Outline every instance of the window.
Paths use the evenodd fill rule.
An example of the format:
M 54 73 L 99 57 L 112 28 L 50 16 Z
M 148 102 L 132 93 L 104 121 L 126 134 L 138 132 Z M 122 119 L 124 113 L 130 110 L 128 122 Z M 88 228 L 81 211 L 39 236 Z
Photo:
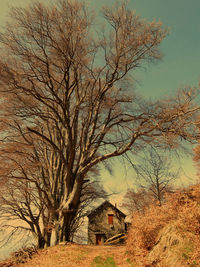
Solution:
M 113 224 L 113 214 L 109 214 L 108 217 L 108 224 Z

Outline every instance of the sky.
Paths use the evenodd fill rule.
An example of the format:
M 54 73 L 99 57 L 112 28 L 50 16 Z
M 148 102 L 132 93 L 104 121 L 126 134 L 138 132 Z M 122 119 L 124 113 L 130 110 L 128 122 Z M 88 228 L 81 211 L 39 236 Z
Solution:
M 169 95 L 173 95 L 177 89 L 187 86 L 198 86 L 200 79 L 200 15 L 199 17 L 200 4 L 200 0 L 129 0 L 128 5 L 130 9 L 135 9 L 137 14 L 142 18 L 152 21 L 153 19 L 162 21 L 164 27 L 169 28 L 169 34 L 164 40 L 160 47 L 163 53 L 163 57 L 162 61 L 146 67 L 135 72 L 135 77 L 137 81 L 134 89 L 147 98 L 157 99 Z M 120 202 L 122 194 L 132 185 L 131 177 L 134 175 L 131 169 L 124 169 L 123 165 L 116 160 L 113 161 L 114 171 L 112 176 L 108 172 L 102 169 L 101 176 L 107 190 L 117 191 L 121 193 L 120 197 L 117 195 L 112 197 L 111 202 Z M 8 16 L 9 5 L 24 6 L 34 1 L 32 0 L 0 0 L 0 28 L 4 26 L 5 21 L 9 19 Z M 184 173 L 182 175 L 186 182 L 191 181 L 196 172 L 191 157 L 186 156 L 180 159 L 180 163 L 183 168 Z M 88 0 L 91 7 L 95 9 L 96 13 L 105 5 L 111 5 L 117 1 L 113 0 Z M 41 0 L 42 3 L 54 2 L 54 0 Z

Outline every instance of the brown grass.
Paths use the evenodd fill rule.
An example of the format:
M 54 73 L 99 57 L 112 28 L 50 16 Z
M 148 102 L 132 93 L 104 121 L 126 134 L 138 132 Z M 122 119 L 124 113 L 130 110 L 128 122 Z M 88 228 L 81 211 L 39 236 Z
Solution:
M 146 209 L 143 213 L 139 212 L 134 214 L 132 224 L 127 242 L 127 249 L 129 252 L 133 261 L 135 262 L 137 267 L 152 266 L 165 267 L 172 266 L 180 267 L 187 266 L 196 267 L 200 266 L 200 185 L 196 185 L 182 192 L 177 191 L 176 193 L 171 194 L 166 197 L 166 201 L 161 207 L 155 204 L 153 204 Z M 173 259 L 175 265 L 171 264 Z
M 117 266 L 122 267 L 130 267 L 132 266 L 129 259 L 127 261 L 126 246 L 95 246 L 83 245 L 72 244 L 68 245 L 61 245 L 38 251 L 38 253 L 34 254 L 32 258 L 23 264 L 16 264 L 12 267 L 78 267 L 76 266 L 83 267 L 87 267 L 91 266 L 98 267 L 100 266 L 94 264 L 95 258 L 99 256 L 104 259 L 111 257 L 115 263 L 115 265 L 110 265 L 108 264 L 104 267 L 113 267 Z

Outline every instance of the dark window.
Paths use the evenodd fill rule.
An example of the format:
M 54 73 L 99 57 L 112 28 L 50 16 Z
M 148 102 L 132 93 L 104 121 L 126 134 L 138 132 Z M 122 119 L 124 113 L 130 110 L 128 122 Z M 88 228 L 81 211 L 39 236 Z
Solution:
M 109 214 L 108 217 L 108 224 L 113 224 L 113 214 Z

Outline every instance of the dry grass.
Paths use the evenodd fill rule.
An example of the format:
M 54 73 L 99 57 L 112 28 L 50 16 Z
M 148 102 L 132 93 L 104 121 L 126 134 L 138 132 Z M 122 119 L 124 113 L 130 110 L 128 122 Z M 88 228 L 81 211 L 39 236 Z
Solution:
M 38 253 L 34 254 L 32 258 L 23 264 L 16 264 L 12 266 L 15 267 L 73 267 L 90 267 L 88 266 L 95 267 L 132 267 L 132 264 L 128 258 L 127 255 L 125 246 L 99 246 L 79 245 L 71 244 L 65 246 L 61 245 L 38 251 Z
M 200 185 L 196 185 L 183 192 L 179 191 L 166 197 L 166 201 L 162 207 L 155 204 L 153 204 L 146 209 L 143 213 L 141 212 L 135 213 L 127 242 L 127 248 L 131 256 L 137 267 L 142 266 L 155 267 L 183 267 L 185 266 L 196 267 L 200 266 Z

